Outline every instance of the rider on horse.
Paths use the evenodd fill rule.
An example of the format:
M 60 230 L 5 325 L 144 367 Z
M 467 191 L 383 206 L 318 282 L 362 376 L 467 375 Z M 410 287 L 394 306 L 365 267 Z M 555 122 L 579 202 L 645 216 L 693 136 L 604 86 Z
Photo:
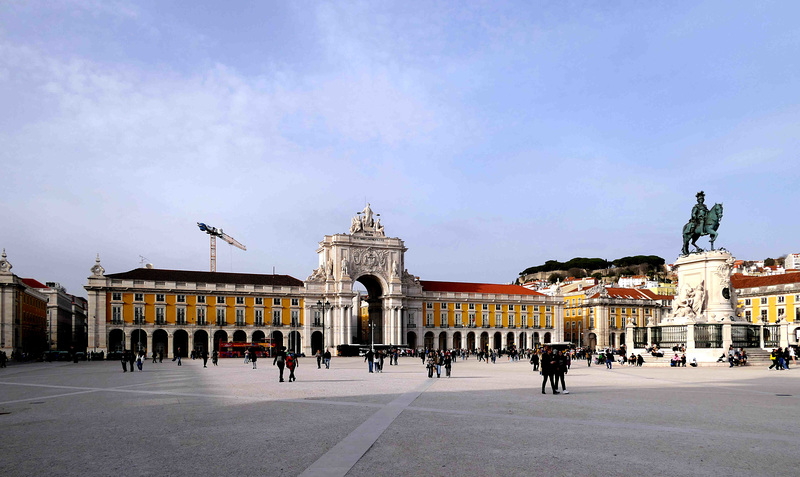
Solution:
M 691 213 L 690 223 L 692 224 L 692 228 L 690 229 L 696 233 L 702 233 L 706 216 L 708 213 L 708 207 L 704 204 L 705 196 L 704 191 L 701 191 L 696 194 L 697 202 L 694 206 Z

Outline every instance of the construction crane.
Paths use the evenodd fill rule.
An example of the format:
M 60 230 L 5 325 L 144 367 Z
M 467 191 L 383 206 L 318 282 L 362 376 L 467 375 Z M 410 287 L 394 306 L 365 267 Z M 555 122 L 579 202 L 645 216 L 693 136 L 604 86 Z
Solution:
M 216 272 L 216 238 L 219 237 L 226 242 L 238 248 L 246 251 L 246 247 L 230 236 L 224 233 L 222 229 L 218 229 L 199 222 L 197 224 L 201 231 L 206 232 L 210 237 L 210 272 Z

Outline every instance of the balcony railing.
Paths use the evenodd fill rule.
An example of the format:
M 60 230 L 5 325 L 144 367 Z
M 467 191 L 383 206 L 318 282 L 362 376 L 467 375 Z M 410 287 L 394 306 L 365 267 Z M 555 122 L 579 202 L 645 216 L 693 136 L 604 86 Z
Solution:
M 428 328 L 434 328 L 434 324 L 430 323 L 426 323 L 425 327 Z
M 480 326 L 483 328 L 490 328 L 490 325 L 487 323 L 483 324 Z
M 198 325 L 203 326 L 207 325 L 208 323 L 206 319 L 198 319 L 197 322 Z
M 123 320 L 121 319 L 113 319 L 112 317 L 111 323 L 117 325 L 121 325 L 123 324 Z
M 463 328 L 463 324 L 459 323 L 458 323 L 454 325 L 454 328 Z
M 300 327 L 301 325 L 299 321 L 292 321 L 290 326 L 293 327 Z
M 236 321 L 235 324 L 235 326 L 245 326 L 245 322 L 243 321 Z
M 513 325 L 508 325 L 508 328 L 511 329 L 516 329 L 516 325 L 511 324 Z
M 476 328 L 476 324 L 474 323 L 472 323 L 468 325 L 468 328 Z
M 166 324 L 166 320 L 162 318 L 160 319 L 156 319 L 155 322 L 156 325 L 164 325 Z
M 500 329 L 504 328 L 503 327 L 503 325 L 501 324 L 497 324 L 496 323 L 495 328 Z
M 408 328 L 416 328 L 416 324 L 414 323 L 407 323 L 406 326 Z
M 315 321 L 312 323 L 312 327 L 321 327 L 323 326 L 321 321 Z
M 283 323 L 279 321 L 273 321 L 271 325 L 275 327 L 279 327 L 283 326 Z

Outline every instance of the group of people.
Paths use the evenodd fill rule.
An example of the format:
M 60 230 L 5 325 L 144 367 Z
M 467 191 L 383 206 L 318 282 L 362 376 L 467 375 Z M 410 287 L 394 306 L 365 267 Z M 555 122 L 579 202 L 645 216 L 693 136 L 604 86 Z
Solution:
M 735 349 L 731 344 L 728 351 L 727 358 L 729 363 L 729 367 L 739 366 L 743 366 L 747 364 L 748 357 L 746 351 L 742 348 Z
M 790 347 L 783 348 L 779 347 L 772 350 L 770 356 L 771 364 L 768 369 L 776 368 L 776 370 L 788 370 L 790 361 L 795 361 L 795 353 L 794 348 Z
M 319 349 L 315 354 L 315 356 L 317 361 L 318 369 L 321 369 L 321 365 L 324 363 L 326 369 L 330 368 L 331 355 L 330 351 L 327 347 L 324 353 Z
M 428 352 L 427 358 L 424 360 L 428 375 L 428 378 L 432 378 L 435 371 L 436 377 L 440 379 L 441 375 L 442 367 L 445 369 L 446 377 L 451 377 L 452 364 L 455 360 L 454 355 L 449 351 L 442 350 L 434 351 L 433 350 Z
M 121 364 L 124 372 L 128 372 L 128 364 L 130 367 L 130 371 L 134 372 L 137 367 L 140 372 L 143 371 L 143 363 L 145 359 L 145 350 L 140 350 L 135 353 L 131 350 L 125 350 L 121 355 Z
M 289 368 L 289 374 L 288 381 L 291 382 L 296 381 L 295 369 L 296 369 L 299 363 L 298 356 L 294 353 L 287 353 L 285 346 L 281 346 L 279 350 L 275 354 L 272 364 L 277 366 L 279 370 L 279 382 L 284 382 L 284 370 Z
M 549 378 L 551 389 L 553 394 L 560 394 L 558 385 L 560 381 L 563 394 L 569 394 L 565 382 L 565 376 L 568 372 L 571 364 L 571 359 L 569 353 L 564 353 L 561 349 L 555 350 L 546 345 L 540 355 L 534 354 L 531 358 L 531 362 L 534 366 L 534 371 L 540 368 L 540 373 L 543 377 L 542 386 L 542 394 L 546 394 L 546 385 Z

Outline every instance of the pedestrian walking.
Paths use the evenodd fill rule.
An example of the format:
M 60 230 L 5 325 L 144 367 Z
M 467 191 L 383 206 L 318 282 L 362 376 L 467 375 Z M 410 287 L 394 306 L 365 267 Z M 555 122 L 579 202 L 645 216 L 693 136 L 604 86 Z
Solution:
M 218 354 L 217 350 L 214 350 L 212 353 L 212 364 L 215 366 L 219 365 L 218 364 Z
M 428 355 L 427 359 L 426 366 L 428 373 L 428 378 L 432 378 L 434 370 L 435 360 L 433 352 L 429 352 Z
M 331 356 L 330 350 L 326 348 L 324 355 L 323 354 L 326 369 L 329 369 L 330 366 Z
M 152 354 L 152 364 L 155 364 L 157 362 L 157 358 L 158 354 L 157 351 L 154 350 Z
M 605 354 L 605 358 L 606 364 L 607 369 L 612 369 L 612 364 L 614 360 L 613 354 L 611 350 L 612 349 L 607 349 Z
M 545 347 L 541 357 L 541 375 L 543 376 L 542 387 L 542 394 L 546 394 L 545 390 L 548 378 L 550 382 L 551 388 L 553 394 L 560 394 L 557 390 L 554 377 L 555 373 L 556 359 L 549 347 Z
M 369 373 L 373 373 L 374 361 L 374 353 L 372 349 L 368 349 L 368 350 L 365 355 L 365 359 L 368 363 Z
M 252 350 L 250 354 L 249 353 L 250 360 L 252 363 L 252 369 L 257 369 L 257 361 L 258 357 L 257 352 L 255 348 L 252 348 Z
M 282 346 L 276 353 L 273 361 L 273 365 L 277 365 L 279 370 L 279 382 L 284 382 L 284 378 L 283 376 L 286 363 L 287 354 L 286 353 L 286 348 Z
M 144 353 L 143 351 L 139 351 L 137 355 L 136 365 L 139 371 L 143 370 Z
M 207 367 L 207 363 L 209 356 L 208 352 L 205 348 L 204 350 L 203 348 L 201 356 L 203 361 L 203 367 L 205 368 Z
M 128 350 L 127 355 L 127 357 L 129 365 L 131 372 L 134 372 L 134 369 L 136 357 L 132 350 Z
M 539 370 L 539 366 L 540 360 L 539 356 L 537 353 L 533 353 L 531 357 L 530 362 L 533 366 L 533 371 L 535 371 Z
M 178 366 L 182 366 L 181 359 L 181 350 L 179 346 L 176 353 L 177 363 Z
M 555 372 L 555 378 L 556 390 L 558 389 L 559 379 L 560 381 L 563 394 L 570 394 L 566 387 L 565 380 L 565 374 L 568 373 L 568 357 L 563 354 L 561 350 L 557 350 L 555 358 L 556 363 Z
M 249 349 L 246 349 L 244 352 L 244 364 L 248 364 L 250 355 L 250 353 Z
M 449 352 L 445 353 L 444 362 L 444 366 L 446 374 L 446 377 L 450 378 L 451 376 L 452 360 L 451 355 Z
M 385 355 L 384 351 L 378 351 L 377 354 L 375 366 L 376 372 L 381 373 L 382 373 L 383 365 L 384 365 Z
M 317 350 L 317 351 L 315 354 L 316 359 L 318 367 L 318 369 L 321 369 L 322 358 L 322 354 L 321 350 Z
M 126 350 L 125 352 L 124 350 L 121 355 L 121 361 L 123 372 L 127 372 L 127 359 L 128 359 Z
M 290 373 L 288 379 L 289 382 L 296 381 L 295 370 L 298 365 L 298 361 L 296 357 L 292 352 L 286 357 L 286 368 L 288 368 Z

